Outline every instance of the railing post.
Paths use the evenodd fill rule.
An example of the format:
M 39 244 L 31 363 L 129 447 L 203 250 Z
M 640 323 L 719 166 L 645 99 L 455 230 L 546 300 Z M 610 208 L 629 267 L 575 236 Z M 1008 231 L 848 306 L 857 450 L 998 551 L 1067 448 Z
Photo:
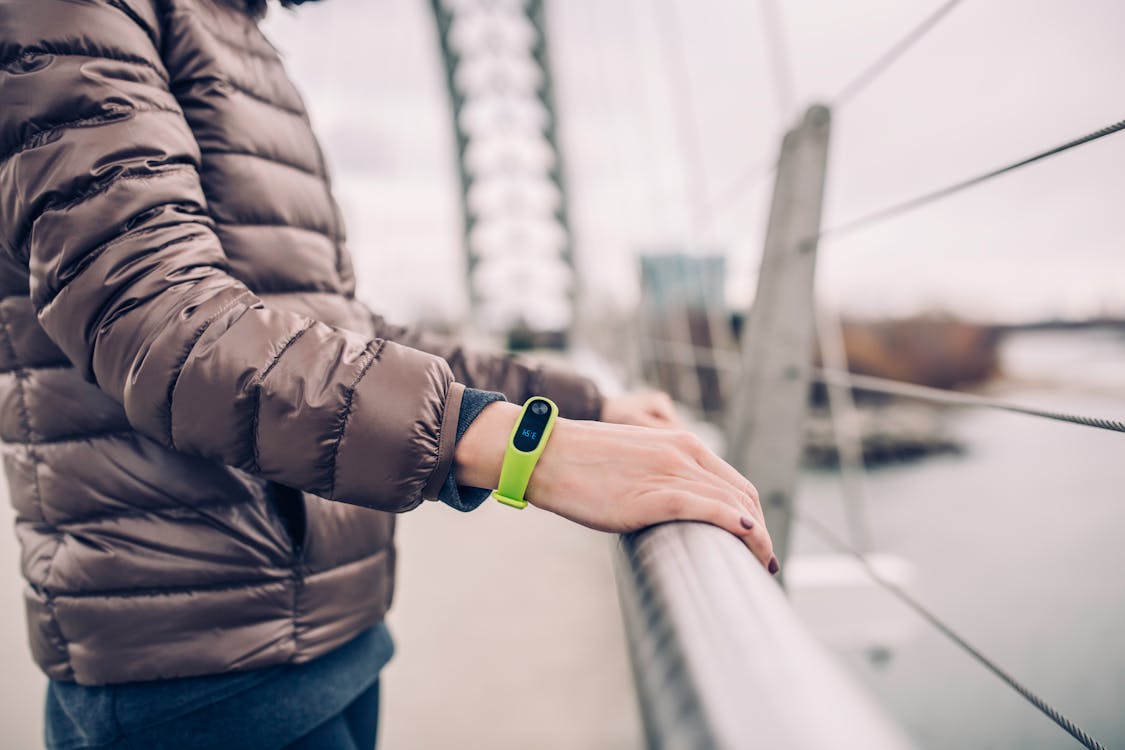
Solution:
M 782 144 L 755 300 L 742 334 L 742 381 L 734 391 L 728 423 L 728 460 L 750 478 L 759 491 L 777 557 L 784 563 L 789 548 L 790 514 L 802 444 L 801 429 L 807 405 L 814 327 L 814 273 L 827 159 L 831 116 L 827 106 L 810 106 L 800 123 L 786 134 Z

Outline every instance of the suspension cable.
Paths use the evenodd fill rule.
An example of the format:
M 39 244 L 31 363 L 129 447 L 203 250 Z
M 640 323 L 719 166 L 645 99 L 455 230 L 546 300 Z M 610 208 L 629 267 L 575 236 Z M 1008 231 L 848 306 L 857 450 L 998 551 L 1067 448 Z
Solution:
M 777 164 L 777 156 L 770 156 L 753 163 L 723 187 L 716 192 L 715 196 L 704 204 L 705 211 L 699 212 L 695 218 L 696 223 L 700 224 L 707 220 L 713 220 L 723 214 L 725 210 L 739 198 L 750 193 L 765 184 L 765 180 L 776 172 Z
M 839 107 L 852 99 L 886 71 L 907 51 L 937 25 L 962 0 L 948 0 L 919 23 L 841 89 L 832 100 L 833 106 Z
M 867 556 L 853 547 L 821 522 L 790 508 L 778 507 L 793 520 L 806 526 L 834 548 L 857 559 L 866 573 L 874 582 L 912 610 L 981 665 L 987 669 L 1089 750 L 1106 750 L 1102 744 L 1042 698 L 981 652 L 931 610 L 917 600 L 904 589 L 880 574 L 874 567 Z
M 779 6 L 777 0 L 760 0 L 767 62 L 770 70 L 779 118 L 784 122 L 790 118 L 796 102 L 796 88 L 793 62 L 782 16 L 782 10 Z
M 816 368 L 813 372 L 813 378 L 826 384 L 848 384 L 860 390 L 876 392 L 956 406 L 968 406 L 995 409 L 1121 433 L 1125 433 L 1125 421 L 1098 417 L 1084 416 L 1009 403 L 973 394 L 931 387 L 873 376 Z
M 1120 120 L 1098 130 L 1079 137 L 1060 145 L 1007 165 L 976 176 L 860 216 L 833 227 L 820 231 L 819 237 L 838 237 L 864 227 L 915 209 L 955 194 L 1020 168 L 1048 158 L 1085 144 L 1092 142 L 1125 129 L 1125 120 Z
M 795 100 L 795 87 L 792 60 L 780 15 L 781 11 L 774 0 L 762 0 L 762 10 L 768 56 L 775 95 L 783 121 Z M 956 6 L 963 0 L 948 0 L 890 48 L 837 93 L 831 100 L 832 106 L 842 106 L 877 78 Z M 716 193 L 714 198 L 707 202 L 707 209 L 712 214 L 719 212 L 730 202 L 762 184 L 764 179 L 776 171 L 776 157 L 768 157 L 751 165 Z
M 704 149 L 704 142 L 697 118 L 697 97 L 691 78 L 690 61 L 683 29 L 672 0 L 658 0 L 652 6 L 660 43 L 663 47 L 666 77 L 669 82 L 669 94 L 674 103 L 672 114 L 683 176 L 684 203 L 687 223 L 688 241 L 693 245 L 697 245 L 696 228 L 691 226 L 693 219 L 703 223 L 703 235 L 712 229 L 712 218 L 709 212 L 708 201 L 710 182 Z
M 826 385 L 849 386 L 859 390 L 874 392 L 961 407 L 988 408 L 1121 433 L 1125 433 L 1125 420 L 1080 415 L 1015 404 L 968 393 L 938 388 L 873 376 L 846 372 L 835 369 L 813 368 L 811 378 Z M 656 355 L 664 361 L 682 363 L 686 362 L 708 364 L 714 367 L 738 373 L 742 365 L 738 353 L 673 341 L 652 339 L 650 344 L 662 350 Z

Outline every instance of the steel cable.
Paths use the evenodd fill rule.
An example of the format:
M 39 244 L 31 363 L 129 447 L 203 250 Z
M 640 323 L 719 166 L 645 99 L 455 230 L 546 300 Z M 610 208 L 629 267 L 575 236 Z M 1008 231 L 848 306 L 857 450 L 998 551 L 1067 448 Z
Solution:
M 767 28 L 766 34 L 767 60 L 770 65 L 772 83 L 783 120 L 795 100 L 795 87 L 791 54 L 785 40 L 780 15 L 781 9 L 769 0 L 762 0 L 763 23 Z M 875 80 L 962 0 L 949 0 L 927 17 L 841 89 L 831 100 L 832 106 L 842 105 Z M 776 157 L 770 157 L 752 165 L 720 191 L 709 203 L 709 210 L 716 213 L 729 202 L 761 184 L 762 180 L 776 170 Z M 776 44 L 770 37 L 777 37 Z
M 861 390 L 883 393 L 956 406 L 968 406 L 1000 410 L 1121 433 L 1125 433 L 1125 421 L 1106 418 L 1085 416 L 1009 403 L 977 395 L 925 386 L 878 377 L 818 368 L 813 371 L 813 378 L 826 384 L 849 385 Z
M 1011 675 L 969 642 L 928 608 L 896 584 L 879 574 L 866 556 L 853 547 L 822 523 L 790 508 L 778 507 L 793 520 L 806 526 L 834 548 L 857 559 L 872 580 L 921 617 L 980 664 L 987 669 L 1089 750 L 1106 750 L 1102 744 L 1042 698 Z
M 962 0 L 949 0 L 923 20 L 840 90 L 832 100 L 833 106 L 841 106 L 853 98 L 887 70 L 908 50 L 923 37 Z
M 982 174 L 883 208 L 866 214 L 821 231 L 817 236 L 821 238 L 828 237 L 837 237 L 945 198 L 1015 170 L 1077 147 L 1097 140 L 1125 129 L 1125 120 L 1124 119 L 1055 147 L 1018 161 Z
M 695 218 L 696 223 L 701 223 L 706 219 L 713 219 L 724 212 L 736 199 L 748 194 L 765 184 L 766 178 L 774 174 L 777 168 L 777 157 L 767 157 L 754 163 L 715 193 L 715 196 L 705 203 L 706 213 L 700 212 Z

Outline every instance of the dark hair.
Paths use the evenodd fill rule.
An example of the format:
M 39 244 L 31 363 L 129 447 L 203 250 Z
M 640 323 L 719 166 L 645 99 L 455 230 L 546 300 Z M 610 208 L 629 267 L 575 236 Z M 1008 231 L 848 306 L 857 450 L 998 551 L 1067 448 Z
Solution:
M 255 17 L 261 17 L 265 15 L 266 9 L 268 4 L 268 0 L 221 0 L 227 4 L 243 11 Z M 280 4 L 285 7 L 291 7 L 315 0 L 280 0 Z

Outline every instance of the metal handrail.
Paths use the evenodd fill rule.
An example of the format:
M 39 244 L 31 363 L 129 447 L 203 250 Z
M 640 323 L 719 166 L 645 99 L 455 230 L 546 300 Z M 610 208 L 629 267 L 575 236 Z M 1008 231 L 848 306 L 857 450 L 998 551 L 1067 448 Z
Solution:
M 714 526 L 679 521 L 621 536 L 616 555 L 618 589 L 630 647 L 635 682 L 649 748 L 684 749 L 780 748 L 798 750 L 853 748 L 876 750 L 915 747 L 803 626 L 775 581 L 761 567 L 739 539 Z

